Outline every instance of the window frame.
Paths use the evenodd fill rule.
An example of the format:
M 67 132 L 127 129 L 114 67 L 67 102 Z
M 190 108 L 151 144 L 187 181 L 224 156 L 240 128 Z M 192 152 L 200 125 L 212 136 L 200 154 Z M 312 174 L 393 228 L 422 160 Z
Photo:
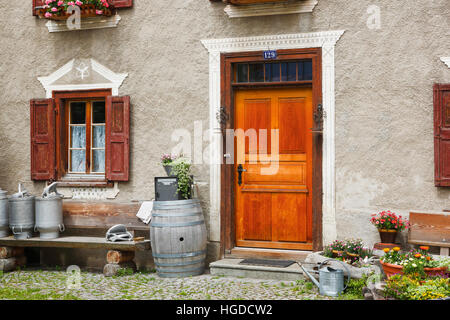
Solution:
M 68 147 L 68 108 L 66 108 L 66 102 L 78 100 L 78 101 L 87 100 L 93 101 L 98 100 L 104 100 L 106 109 L 106 100 L 108 96 L 112 96 L 112 89 L 96 89 L 92 90 L 68 91 L 53 91 L 52 96 L 56 103 L 56 181 L 60 182 L 60 186 L 68 185 L 75 187 L 87 187 L 91 186 L 100 187 L 109 187 L 113 185 L 113 182 L 106 180 L 106 172 L 101 174 L 69 174 L 68 169 Z M 106 110 L 105 111 L 105 126 L 108 118 Z M 107 147 L 105 143 L 105 155 Z

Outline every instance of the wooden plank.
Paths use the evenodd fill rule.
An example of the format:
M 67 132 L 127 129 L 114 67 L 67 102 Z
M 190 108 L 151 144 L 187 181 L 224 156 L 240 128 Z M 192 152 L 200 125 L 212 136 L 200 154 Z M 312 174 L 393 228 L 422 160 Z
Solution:
M 411 240 L 407 241 L 411 244 L 420 245 L 432 246 L 441 247 L 450 247 L 450 243 L 436 242 L 427 241 L 419 240 Z
M 240 247 L 236 247 L 232 249 L 230 254 L 225 255 L 226 258 L 240 258 L 238 259 L 252 258 L 280 259 L 299 261 L 304 261 L 311 251 L 287 250 L 268 249 L 252 248 Z
M 74 248 L 97 249 L 103 249 L 127 251 L 139 251 L 150 250 L 150 240 L 148 240 L 137 242 L 132 241 L 114 242 L 108 242 L 104 237 L 63 237 L 49 240 L 37 238 L 32 238 L 24 240 L 18 240 L 11 237 L 0 238 L 0 246 L 27 247 L 54 248 Z
M 410 227 L 408 235 L 408 240 L 410 243 L 421 244 L 427 244 L 435 246 L 450 246 L 450 214 L 446 213 L 432 213 L 410 212 L 409 223 L 410 221 Z

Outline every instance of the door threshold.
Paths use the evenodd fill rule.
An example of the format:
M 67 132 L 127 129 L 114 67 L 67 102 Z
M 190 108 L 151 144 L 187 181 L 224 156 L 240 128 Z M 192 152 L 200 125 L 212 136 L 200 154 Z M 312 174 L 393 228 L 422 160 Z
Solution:
M 236 247 L 231 250 L 231 253 L 225 254 L 225 258 L 236 259 L 256 258 L 275 259 L 285 260 L 304 261 L 308 255 L 312 253 L 312 251 L 294 250 L 273 249 L 259 248 L 240 247 Z

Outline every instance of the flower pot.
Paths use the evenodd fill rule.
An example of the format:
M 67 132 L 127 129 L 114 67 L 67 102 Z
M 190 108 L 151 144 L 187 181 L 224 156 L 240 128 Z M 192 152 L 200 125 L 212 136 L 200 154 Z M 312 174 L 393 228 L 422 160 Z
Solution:
M 380 260 L 384 272 L 388 278 L 396 274 L 403 274 L 403 266 L 386 263 Z M 432 276 L 439 275 L 446 272 L 447 268 L 445 267 L 442 267 L 438 268 L 424 268 L 424 272 L 428 275 L 426 276 Z
M 102 10 L 102 14 L 97 14 L 97 11 L 95 6 L 91 4 L 86 4 L 88 5 L 83 5 L 79 6 L 80 8 L 80 17 L 83 18 L 101 16 L 112 16 L 112 12 L 109 8 Z M 44 9 L 40 9 L 37 14 L 42 18 L 48 19 L 51 20 L 66 20 L 74 13 L 70 14 L 66 11 L 63 11 L 59 14 L 54 14 L 50 17 L 45 17 L 45 13 L 48 12 Z
M 348 255 L 350 257 L 354 258 L 359 257 L 359 254 L 355 253 L 351 253 L 346 251 L 346 255 Z
M 171 176 L 171 174 L 172 166 L 168 165 L 163 165 L 163 167 L 167 175 L 167 176 Z
M 343 251 L 336 250 L 332 250 L 333 256 L 334 258 L 339 257 L 343 255 Z
M 381 243 L 395 243 L 395 241 L 397 234 L 397 230 L 394 230 L 378 229 L 381 240 Z

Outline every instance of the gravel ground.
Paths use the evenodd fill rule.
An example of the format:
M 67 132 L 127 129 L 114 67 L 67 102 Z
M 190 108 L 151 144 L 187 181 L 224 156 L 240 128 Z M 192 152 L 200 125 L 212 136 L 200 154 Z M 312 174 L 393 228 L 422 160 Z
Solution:
M 177 279 L 162 279 L 155 273 L 139 273 L 107 278 L 98 273 L 81 272 L 79 286 L 74 288 L 68 288 L 70 276 L 66 271 L 23 270 L 0 275 L 0 299 L 69 299 L 92 300 L 121 300 L 125 299 L 140 300 L 174 300 L 178 299 L 185 300 L 255 300 L 307 300 L 328 299 L 328 297 L 320 296 L 316 287 L 304 280 L 294 281 L 274 281 L 213 276 L 209 274 L 193 277 Z

